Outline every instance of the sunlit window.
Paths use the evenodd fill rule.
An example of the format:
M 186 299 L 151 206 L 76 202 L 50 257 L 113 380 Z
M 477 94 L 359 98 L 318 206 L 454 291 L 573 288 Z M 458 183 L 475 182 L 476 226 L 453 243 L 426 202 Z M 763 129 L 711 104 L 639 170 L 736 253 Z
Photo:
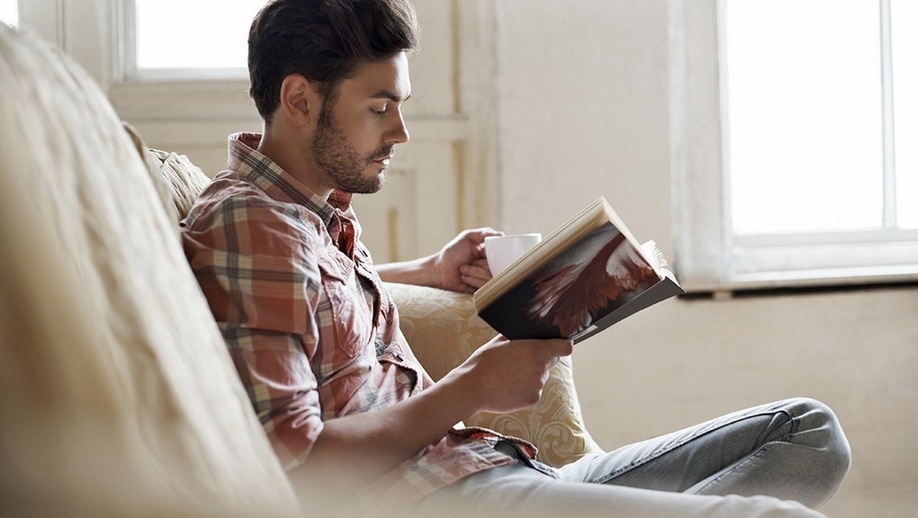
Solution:
M 254 16 L 264 4 L 266 0 L 234 0 L 230 3 L 223 0 L 132 0 L 133 15 L 126 25 L 133 23 L 134 47 L 134 66 L 127 72 L 142 74 L 155 70 L 208 69 L 234 69 L 240 72 L 246 68 L 248 30 Z
M 683 58 L 686 74 L 674 103 L 676 118 L 684 124 L 684 153 L 680 147 L 676 197 L 681 223 L 677 243 L 679 278 L 695 289 L 751 289 L 781 286 L 838 285 L 918 281 L 918 124 L 918 3 L 914 0 L 695 0 L 684 3 L 686 36 L 673 47 L 677 66 Z
M 13 26 L 17 26 L 19 21 L 19 17 L 18 0 L 0 0 L 0 22 Z
M 899 216 L 899 223 L 905 228 L 918 228 L 918 144 L 918 74 L 918 57 L 915 52 L 918 47 L 918 3 L 913 0 L 892 0 L 891 5 L 891 28 L 893 83 L 895 114 L 895 162 Z
M 918 228 L 918 126 L 918 65 L 915 53 L 917 46 L 918 3 L 908 0 L 880 2 L 876 0 L 737 0 L 726 3 L 727 143 L 734 232 L 739 235 L 796 232 L 852 231 L 895 228 Z

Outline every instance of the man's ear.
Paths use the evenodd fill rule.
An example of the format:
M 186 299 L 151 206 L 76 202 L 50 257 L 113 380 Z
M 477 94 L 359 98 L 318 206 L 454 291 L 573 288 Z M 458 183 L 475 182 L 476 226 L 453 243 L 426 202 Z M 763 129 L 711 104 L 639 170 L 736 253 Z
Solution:
M 311 83 L 304 76 L 297 74 L 290 74 L 284 78 L 281 86 L 280 99 L 280 107 L 293 125 L 299 127 L 305 126 L 318 117 L 318 111 L 320 107 L 318 94 Z

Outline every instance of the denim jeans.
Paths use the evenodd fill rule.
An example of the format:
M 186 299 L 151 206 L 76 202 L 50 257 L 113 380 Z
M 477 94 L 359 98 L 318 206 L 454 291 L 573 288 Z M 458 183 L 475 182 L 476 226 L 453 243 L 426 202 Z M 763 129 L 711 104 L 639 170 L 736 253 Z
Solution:
M 802 398 L 787 400 L 740 411 L 661 437 L 628 445 L 604 454 L 588 456 L 557 469 L 528 461 L 505 443 L 497 448 L 518 458 L 519 462 L 473 475 L 435 493 L 414 507 L 419 517 L 436 508 L 488 516 L 523 516 L 724 517 L 823 516 L 811 509 L 833 496 L 850 466 L 850 447 L 832 410 L 818 401 Z

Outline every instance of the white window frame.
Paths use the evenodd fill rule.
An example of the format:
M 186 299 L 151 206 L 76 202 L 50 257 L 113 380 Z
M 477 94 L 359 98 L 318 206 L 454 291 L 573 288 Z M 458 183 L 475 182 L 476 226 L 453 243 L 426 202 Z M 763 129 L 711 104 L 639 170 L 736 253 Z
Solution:
M 129 120 L 156 118 L 161 119 L 212 120 L 215 113 L 229 125 L 236 122 L 252 120 L 254 110 L 247 98 L 248 78 L 235 68 L 229 75 L 223 70 L 189 74 L 185 71 L 159 71 L 149 74 L 133 74 L 132 51 L 133 39 L 124 37 L 131 28 L 127 16 L 133 10 L 133 0 L 20 0 L 20 27 L 35 33 L 60 47 L 94 78 L 108 95 L 122 117 Z
M 221 81 L 236 84 L 248 81 L 248 73 L 246 67 L 185 68 L 177 69 L 162 68 L 150 70 L 138 69 L 136 62 L 136 39 L 126 35 L 134 34 L 136 25 L 135 6 L 135 0 L 112 0 L 112 3 L 117 4 L 117 24 L 120 30 L 119 37 L 115 43 L 122 49 L 119 69 L 120 75 L 120 82 L 127 83 L 172 82 L 207 81 Z
M 918 231 L 892 230 L 796 235 L 734 236 L 732 230 L 725 140 L 726 98 L 721 56 L 724 0 L 669 0 L 670 16 L 671 142 L 674 194 L 674 265 L 679 279 L 689 291 L 726 291 L 743 289 L 908 282 L 918 280 Z
M 104 87 L 108 86 L 112 79 L 112 60 L 115 56 L 109 35 L 111 36 L 114 4 L 111 0 L 19 0 L 19 28 L 34 33 L 61 48 L 78 62 L 98 82 Z
M 188 69 L 176 70 L 164 69 L 152 71 L 137 70 L 135 62 L 134 39 L 126 36 L 134 30 L 134 0 L 20 0 L 20 18 L 23 26 L 59 46 L 75 59 L 105 88 L 121 84 L 165 83 L 178 84 L 212 80 L 223 81 L 237 84 L 247 82 L 245 68 Z

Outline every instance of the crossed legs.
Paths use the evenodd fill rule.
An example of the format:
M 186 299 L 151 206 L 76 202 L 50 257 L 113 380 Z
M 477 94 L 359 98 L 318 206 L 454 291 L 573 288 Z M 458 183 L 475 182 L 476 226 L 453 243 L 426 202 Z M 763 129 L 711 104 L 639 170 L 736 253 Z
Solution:
M 482 515 L 516 516 L 550 516 L 733 517 L 822 516 L 805 506 L 816 506 L 828 499 L 838 489 L 850 463 L 850 449 L 834 413 L 821 402 L 800 398 L 782 401 L 737 412 L 664 436 L 628 445 L 605 454 L 586 457 L 559 469 L 548 469 L 546 474 L 529 466 L 523 461 L 474 475 L 436 493 L 417 506 L 416 511 L 431 505 L 446 505 Z

